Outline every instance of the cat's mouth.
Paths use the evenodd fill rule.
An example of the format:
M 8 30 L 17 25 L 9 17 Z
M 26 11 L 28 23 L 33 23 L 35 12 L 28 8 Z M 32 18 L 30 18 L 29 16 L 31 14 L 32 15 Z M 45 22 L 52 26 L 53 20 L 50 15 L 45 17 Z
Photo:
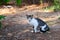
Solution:
M 33 19 L 29 18 L 28 18 L 29 22 Z

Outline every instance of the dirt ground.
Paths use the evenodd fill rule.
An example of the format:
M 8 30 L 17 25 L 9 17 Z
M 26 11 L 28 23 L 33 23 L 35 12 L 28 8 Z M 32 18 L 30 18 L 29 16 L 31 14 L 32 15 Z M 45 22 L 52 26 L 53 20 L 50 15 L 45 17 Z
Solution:
M 58 19 L 60 15 L 60 12 L 58 11 L 58 12 L 40 12 L 39 8 L 28 9 L 28 8 L 16 8 L 16 7 L 14 9 L 15 11 L 12 12 L 10 11 L 8 12 L 7 14 L 2 14 L 6 16 L 6 18 L 2 21 L 2 24 L 3 24 L 3 28 L 0 30 L 0 40 L 60 40 L 60 19 Z M 31 25 L 28 24 L 28 22 L 26 18 L 26 14 L 33 14 L 34 15 L 34 17 L 37 17 L 47 22 L 46 23 L 49 25 L 50 28 L 50 31 L 49 32 L 45 33 L 44 34 L 40 32 L 40 33 L 32 33 L 31 30 L 33 30 Z M 9 12 L 11 12 L 12 14 L 9 14 Z M 8 9 L 8 10 L 11 10 L 11 9 Z M 7 11 L 5 13 L 7 12 Z M 15 12 L 16 11 L 16 12 Z

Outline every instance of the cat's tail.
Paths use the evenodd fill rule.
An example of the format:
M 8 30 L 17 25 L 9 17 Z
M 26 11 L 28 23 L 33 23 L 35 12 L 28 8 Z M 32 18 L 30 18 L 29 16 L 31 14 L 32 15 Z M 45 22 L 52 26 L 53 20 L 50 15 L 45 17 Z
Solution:
M 48 25 L 46 25 L 46 31 L 49 31 L 50 29 Z
M 46 25 L 44 33 L 48 31 L 50 31 L 50 29 L 48 25 Z

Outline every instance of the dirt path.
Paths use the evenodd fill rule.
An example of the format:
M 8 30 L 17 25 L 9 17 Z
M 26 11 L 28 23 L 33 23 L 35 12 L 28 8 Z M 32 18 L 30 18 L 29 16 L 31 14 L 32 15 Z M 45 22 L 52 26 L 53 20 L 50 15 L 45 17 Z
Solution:
M 33 10 L 33 11 L 32 10 L 31 11 L 30 10 L 28 11 L 25 10 L 25 11 L 20 11 L 20 10 L 17 10 L 17 13 L 13 15 L 11 14 L 11 15 L 6 15 L 7 17 L 2 22 L 4 26 L 4 28 L 0 31 L 0 40 L 60 40 L 60 30 L 59 30 L 60 29 L 60 20 L 58 20 L 58 16 L 60 16 L 60 12 L 53 12 L 53 13 L 43 13 L 43 12 L 39 12 L 38 10 Z M 26 14 L 33 14 L 34 15 L 34 17 L 37 17 L 37 14 L 39 18 L 43 19 L 43 20 L 46 20 L 50 22 L 47 22 L 47 24 L 49 25 L 50 28 L 52 29 L 49 31 L 49 33 L 45 33 L 44 35 L 43 33 L 31 33 L 31 30 L 32 30 L 32 26 L 28 24 L 28 22 L 26 18 Z M 44 18 L 47 18 L 47 19 L 44 19 Z M 52 21 L 51 19 L 53 19 Z M 51 19 L 48 18 L 51 18 Z M 49 19 L 49 20 L 48 20 Z M 50 23 L 51 22 L 51 23 Z M 51 25 L 50 24 L 51 24 Z

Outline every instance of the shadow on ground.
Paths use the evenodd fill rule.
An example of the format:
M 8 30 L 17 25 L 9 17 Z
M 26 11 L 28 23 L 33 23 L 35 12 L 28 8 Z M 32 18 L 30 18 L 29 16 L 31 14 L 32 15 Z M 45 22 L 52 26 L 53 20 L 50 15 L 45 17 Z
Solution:
M 39 18 L 42 18 L 44 20 L 44 18 L 48 18 L 48 19 L 51 18 L 51 19 L 60 16 L 60 12 L 53 12 L 53 13 L 43 13 L 43 12 L 39 12 L 37 10 L 34 10 L 32 11 L 32 10 L 27 11 L 25 10 L 23 11 L 22 12 L 19 9 L 16 14 L 13 15 L 13 14 L 10 15 L 10 14 L 9 15 L 5 15 L 5 16 L 8 16 L 2 21 L 3 27 L 2 30 L 0 30 L 0 40 L 60 40 L 60 30 L 59 29 L 60 29 L 60 22 L 59 21 L 57 22 L 58 19 L 54 19 L 54 20 L 52 20 L 49 22 L 50 24 L 49 24 L 49 26 L 52 29 L 49 31 L 49 33 L 45 33 L 43 34 L 43 33 L 32 33 L 31 30 L 33 30 L 31 25 L 29 25 L 27 20 L 26 17 L 25 18 L 26 14 L 33 14 L 35 17 L 38 16 Z M 50 24 L 52 24 L 51 26 Z M 48 21 L 47 24 L 48 24 Z M 51 22 L 51 23 L 50 23 Z M 53 23 L 54 22 L 54 23 Z M 56 23 L 55 22 L 56 22 Z

